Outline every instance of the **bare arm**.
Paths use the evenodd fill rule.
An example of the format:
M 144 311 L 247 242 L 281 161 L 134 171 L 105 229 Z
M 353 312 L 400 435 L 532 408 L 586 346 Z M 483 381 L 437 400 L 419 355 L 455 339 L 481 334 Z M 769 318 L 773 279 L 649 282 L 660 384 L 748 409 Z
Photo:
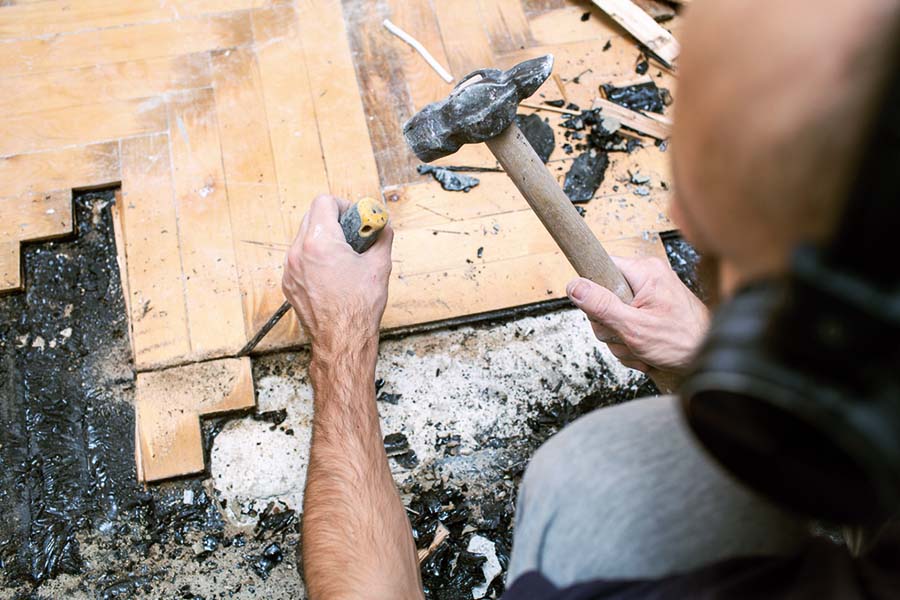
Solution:
M 415 549 L 408 521 L 388 467 L 375 401 L 374 376 L 378 342 L 378 328 L 386 302 L 392 232 L 387 228 L 377 243 L 363 255 L 356 255 L 345 242 L 337 222 L 339 202 L 329 196 L 316 199 L 288 256 L 283 287 L 311 338 L 312 357 L 309 371 L 314 393 L 313 433 L 304 503 L 302 551 L 306 584 L 311 600 L 372 599 L 399 600 L 423 598 Z

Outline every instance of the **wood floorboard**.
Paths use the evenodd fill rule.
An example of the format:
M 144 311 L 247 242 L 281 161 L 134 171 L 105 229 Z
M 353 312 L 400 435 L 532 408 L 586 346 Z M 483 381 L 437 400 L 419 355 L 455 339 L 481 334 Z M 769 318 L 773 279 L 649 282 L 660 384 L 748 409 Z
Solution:
M 0 132 L 0 292 L 21 289 L 20 240 L 62 235 L 71 230 L 71 190 L 121 184 L 113 212 L 136 368 L 142 381 L 158 369 L 232 357 L 284 301 L 281 287 L 282 259 L 314 195 L 328 192 L 353 200 L 366 196 L 386 198 L 397 235 L 386 329 L 404 328 L 563 297 L 571 268 L 503 173 L 477 173 L 482 183 L 468 194 L 448 192 L 415 170 L 419 163 L 402 140 L 402 123 L 424 105 L 445 97 L 452 88 L 408 45 L 382 27 L 386 17 L 415 37 L 458 79 L 475 68 L 508 66 L 547 52 L 557 56 L 554 75 L 531 101 L 561 99 L 589 108 L 603 83 L 635 83 L 638 47 L 628 34 L 589 2 L 569 0 L 251 0 L 85 0 L 78 2 L 20 0 L 0 7 Z M 661 255 L 657 232 L 673 228 L 666 215 L 671 179 L 668 154 L 644 137 L 644 147 L 631 154 L 613 153 L 605 180 L 586 209 L 585 220 L 612 252 L 627 255 Z M 197 405 L 158 428 L 159 411 L 142 399 L 138 412 L 139 471 L 147 481 L 198 468 Z M 258 347 L 260 353 L 303 344 L 303 330 L 291 312 Z M 563 152 L 562 115 L 539 111 L 555 131 L 556 145 L 548 167 L 561 183 L 575 155 Z M 437 163 L 495 168 L 496 162 L 484 145 L 472 145 Z M 162 457 L 154 438 L 169 432 L 184 442 L 184 461 Z M 672 73 L 652 67 L 648 76 L 677 96 Z M 630 179 L 633 172 L 649 176 L 648 195 L 637 196 Z M 678 36 L 680 20 L 665 23 Z

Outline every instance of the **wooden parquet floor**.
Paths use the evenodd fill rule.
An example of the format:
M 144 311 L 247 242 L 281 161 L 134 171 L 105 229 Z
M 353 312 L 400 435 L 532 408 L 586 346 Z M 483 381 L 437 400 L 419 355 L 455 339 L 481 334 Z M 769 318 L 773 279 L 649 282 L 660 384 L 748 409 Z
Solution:
M 535 100 L 562 98 L 588 108 L 601 84 L 634 82 L 638 45 L 590 3 L 551 0 L 1 0 L 0 17 L 0 290 L 21 289 L 20 243 L 70 233 L 72 189 L 121 185 L 114 214 L 137 372 L 233 356 L 283 301 L 280 285 L 283 256 L 312 197 L 326 191 L 351 199 L 384 194 L 396 229 L 393 278 L 384 328 L 409 326 L 561 297 L 573 271 L 503 173 L 480 173 L 481 184 L 468 194 L 447 192 L 415 170 L 418 162 L 402 142 L 401 124 L 419 108 L 446 95 L 450 88 L 411 48 L 382 28 L 386 16 L 420 40 L 457 79 L 474 68 L 509 65 L 550 51 L 557 57 L 555 72 Z M 587 207 L 587 222 L 615 255 L 660 254 L 657 232 L 672 228 L 667 216 L 669 157 L 648 139 L 643 150 L 614 156 L 603 186 Z M 303 334 L 292 314 L 269 334 L 258 352 L 303 344 Z M 466 147 L 443 163 L 496 166 L 485 147 Z M 625 182 L 629 171 L 651 176 L 651 195 L 638 197 Z M 561 180 L 572 159 L 558 147 L 549 166 Z M 672 89 L 671 76 L 653 67 L 648 75 Z M 562 115 L 546 112 L 554 127 Z

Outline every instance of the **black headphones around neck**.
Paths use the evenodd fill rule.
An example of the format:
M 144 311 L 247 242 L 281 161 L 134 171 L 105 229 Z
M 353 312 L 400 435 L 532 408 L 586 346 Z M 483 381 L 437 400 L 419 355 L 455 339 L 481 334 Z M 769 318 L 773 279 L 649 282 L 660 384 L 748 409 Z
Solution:
M 874 125 L 836 236 L 824 247 L 798 247 L 789 272 L 783 279 L 761 282 L 743 289 L 718 310 L 709 333 L 680 392 L 686 421 L 702 444 L 735 476 L 782 505 L 808 515 L 845 524 L 873 524 L 900 513 L 900 238 L 900 185 L 900 70 L 898 66 Z

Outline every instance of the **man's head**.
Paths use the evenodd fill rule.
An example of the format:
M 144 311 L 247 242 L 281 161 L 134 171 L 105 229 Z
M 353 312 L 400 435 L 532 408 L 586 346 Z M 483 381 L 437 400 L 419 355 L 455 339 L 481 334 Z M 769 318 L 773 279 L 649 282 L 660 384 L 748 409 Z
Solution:
M 894 0 L 834 0 L 824 3 L 813 0 L 696 0 L 686 20 L 673 142 L 676 195 L 672 208 L 673 218 L 700 250 L 720 260 L 729 282 L 737 284 L 783 271 L 790 251 L 798 242 L 823 240 L 830 234 L 837 219 L 888 75 L 895 69 L 895 44 L 900 31 L 900 4 Z

